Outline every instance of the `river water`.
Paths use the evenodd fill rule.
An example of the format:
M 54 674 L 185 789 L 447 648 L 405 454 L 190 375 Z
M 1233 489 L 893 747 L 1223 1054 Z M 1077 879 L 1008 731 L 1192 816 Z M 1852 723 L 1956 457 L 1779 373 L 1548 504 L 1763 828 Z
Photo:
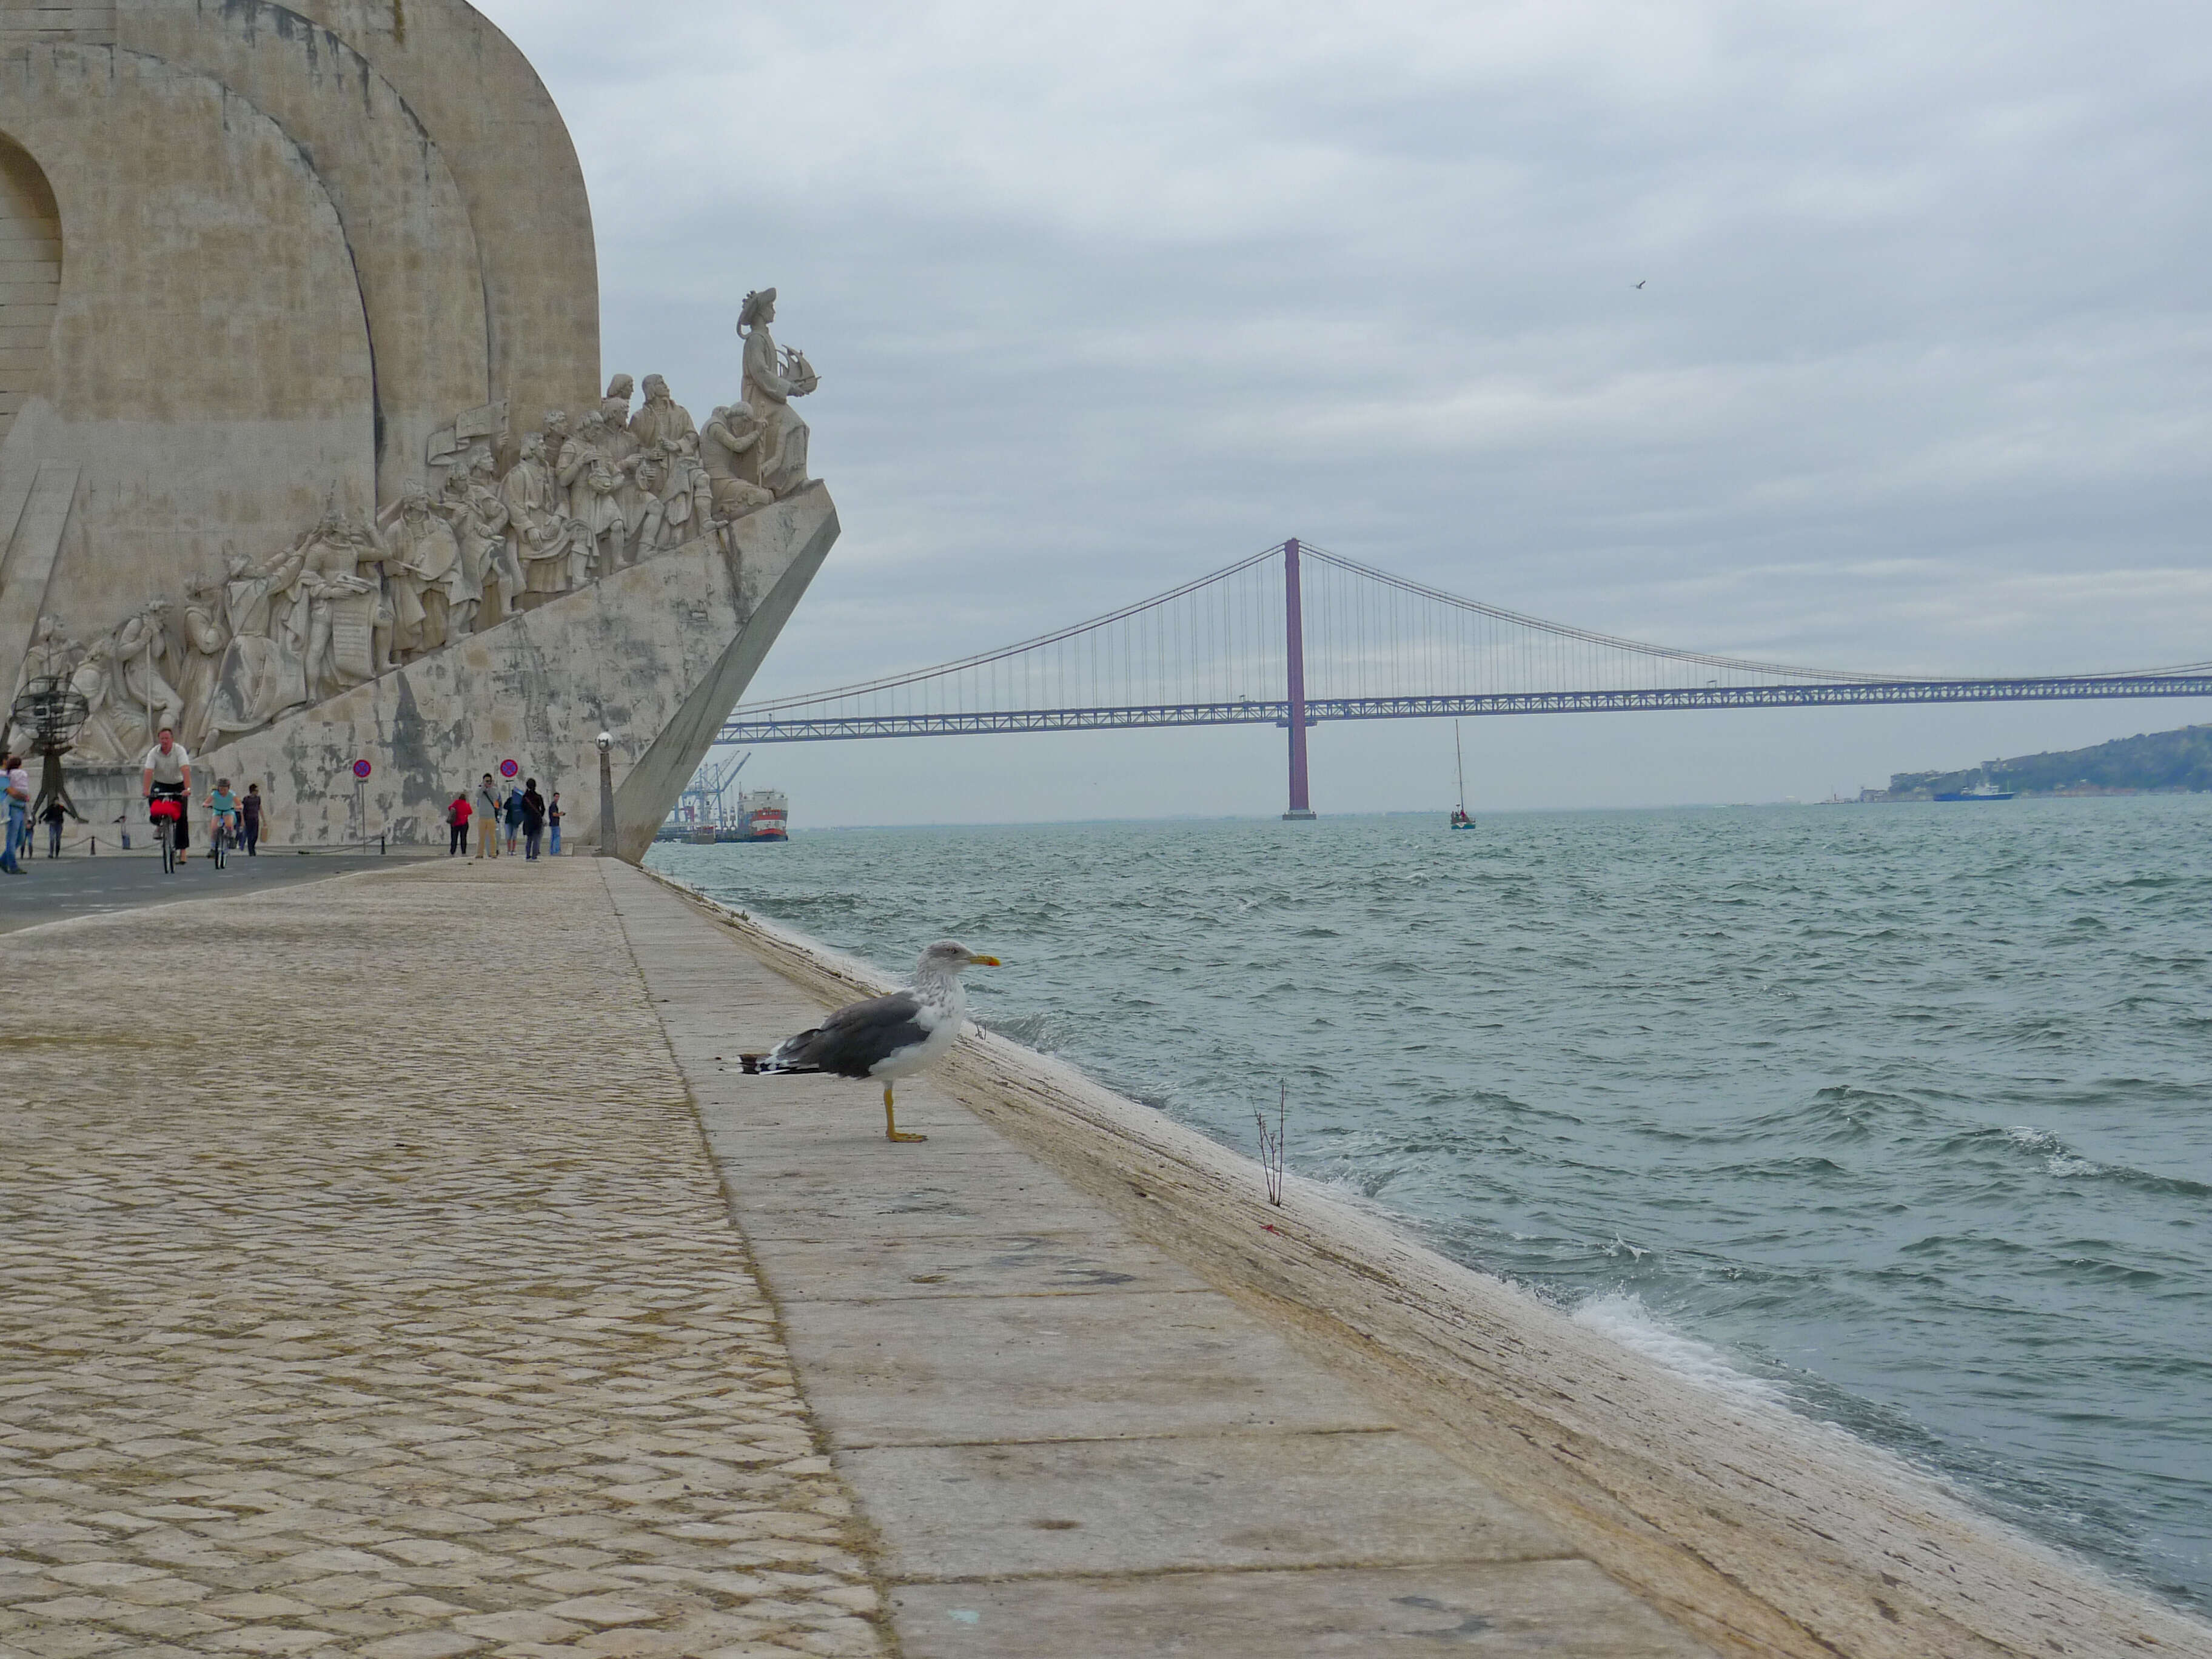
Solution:
M 2199 1610 L 2212 1610 L 2212 799 L 2171 797 L 1978 804 L 1502 815 L 1455 835 L 1436 816 L 803 832 L 787 845 L 657 848 L 651 862 L 709 893 L 898 972 L 940 935 L 1006 958 L 969 975 L 975 1017 L 1234 1146 L 1254 1150 L 1253 1110 L 1288 1085 L 1289 1165 L 1384 1206 L 1451 1257 L 1510 1278 L 1714 1387 L 1764 1389 L 1949 1478 L 1990 1510 Z

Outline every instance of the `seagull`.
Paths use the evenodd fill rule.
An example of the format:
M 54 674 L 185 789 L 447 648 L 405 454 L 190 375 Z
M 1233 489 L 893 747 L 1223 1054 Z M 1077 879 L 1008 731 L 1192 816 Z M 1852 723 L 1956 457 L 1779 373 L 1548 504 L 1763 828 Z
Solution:
M 740 1055 L 742 1071 L 748 1075 L 824 1073 L 851 1078 L 882 1079 L 887 1139 L 896 1142 L 922 1142 L 926 1135 L 897 1131 L 895 1123 L 893 1080 L 923 1071 L 957 1041 L 965 1012 L 965 993 L 959 975 L 969 965 L 1000 966 L 1000 958 L 975 953 L 955 941 L 941 940 L 926 948 L 916 963 L 913 989 L 854 1003 L 834 1011 L 820 1025 L 787 1038 L 765 1054 Z
M 1644 283 L 1648 283 L 1651 280 L 1649 276 L 1645 276 L 1643 283 L 1638 283 L 1636 286 L 1642 289 Z

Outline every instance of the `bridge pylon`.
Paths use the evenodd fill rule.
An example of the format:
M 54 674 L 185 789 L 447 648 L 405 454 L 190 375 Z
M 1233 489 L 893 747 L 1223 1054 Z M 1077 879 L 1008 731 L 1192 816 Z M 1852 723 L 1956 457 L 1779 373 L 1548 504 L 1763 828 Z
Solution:
M 1302 601 L 1299 540 L 1293 536 L 1284 544 L 1286 687 L 1288 741 L 1288 809 L 1282 816 L 1285 821 L 1313 820 L 1317 815 L 1310 809 L 1304 664 L 1304 634 Z

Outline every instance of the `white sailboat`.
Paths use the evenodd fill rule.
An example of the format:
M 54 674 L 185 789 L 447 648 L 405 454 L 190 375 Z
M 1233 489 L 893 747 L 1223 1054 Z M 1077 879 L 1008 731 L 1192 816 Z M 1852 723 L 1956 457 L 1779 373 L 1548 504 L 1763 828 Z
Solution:
M 1458 787 L 1458 802 L 1450 817 L 1450 826 L 1454 830 L 1472 829 L 1474 825 L 1465 807 L 1463 752 L 1461 738 L 1460 722 L 1455 720 L 1455 748 Z

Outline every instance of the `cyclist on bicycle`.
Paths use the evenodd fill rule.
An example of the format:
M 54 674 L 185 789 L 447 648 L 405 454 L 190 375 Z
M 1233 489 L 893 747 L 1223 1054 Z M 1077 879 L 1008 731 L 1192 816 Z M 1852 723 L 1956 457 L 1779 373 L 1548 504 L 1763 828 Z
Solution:
M 161 727 L 156 744 L 148 751 L 143 768 L 142 792 L 150 809 L 158 799 L 175 801 L 173 844 L 178 860 L 188 858 L 189 834 L 184 809 L 191 791 L 191 758 L 185 748 L 175 741 L 172 728 Z
M 239 804 L 227 778 L 219 778 L 214 789 L 204 802 L 210 811 L 210 850 L 216 868 L 226 867 L 228 848 L 239 841 L 238 817 Z

